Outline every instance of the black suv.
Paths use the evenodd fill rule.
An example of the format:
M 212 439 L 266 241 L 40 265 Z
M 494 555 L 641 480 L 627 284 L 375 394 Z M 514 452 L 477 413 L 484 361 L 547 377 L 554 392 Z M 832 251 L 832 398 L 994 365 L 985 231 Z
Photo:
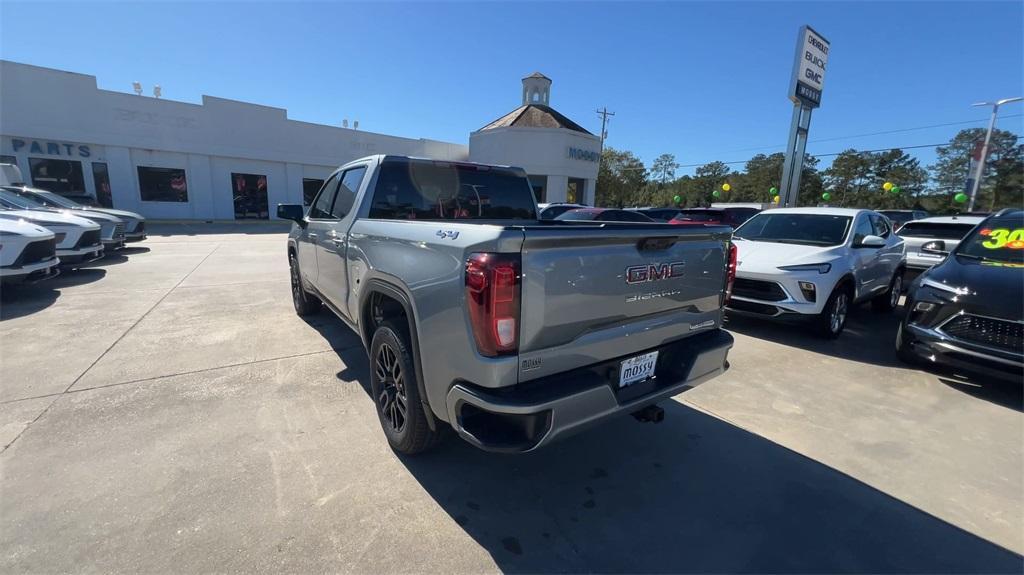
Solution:
M 896 347 L 899 358 L 909 362 L 929 362 L 1020 382 L 1024 374 L 1024 344 L 1021 339 L 1024 328 L 1024 209 L 1007 209 L 987 218 L 976 226 L 951 252 L 947 253 L 943 240 L 932 241 L 921 247 L 923 252 L 948 256 L 944 260 L 919 276 L 909 288 L 905 306 L 907 313 L 897 332 Z

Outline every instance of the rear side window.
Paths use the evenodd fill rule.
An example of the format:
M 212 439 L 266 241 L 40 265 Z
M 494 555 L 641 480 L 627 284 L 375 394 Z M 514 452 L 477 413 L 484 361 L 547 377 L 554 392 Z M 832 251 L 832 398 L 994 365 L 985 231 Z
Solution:
M 723 213 L 721 211 L 711 210 L 683 210 L 676 216 L 676 220 L 705 222 L 712 221 L 721 221 Z
M 331 208 L 334 198 L 335 190 L 338 180 L 338 176 L 333 174 L 324 184 L 310 209 L 308 217 L 314 219 L 332 219 Z
M 909 237 L 948 240 L 961 240 L 974 226 L 974 224 L 968 223 L 936 223 L 916 221 L 912 221 L 904 225 L 896 234 L 902 237 Z
M 745 222 L 760 211 L 752 208 L 736 208 L 726 210 L 725 215 L 724 222 L 732 225 L 737 226 Z
M 506 219 L 537 220 L 536 209 L 531 189 L 526 178 L 510 170 L 435 162 L 401 161 L 389 161 L 382 164 L 375 189 L 369 217 L 376 219 L 440 220 Z

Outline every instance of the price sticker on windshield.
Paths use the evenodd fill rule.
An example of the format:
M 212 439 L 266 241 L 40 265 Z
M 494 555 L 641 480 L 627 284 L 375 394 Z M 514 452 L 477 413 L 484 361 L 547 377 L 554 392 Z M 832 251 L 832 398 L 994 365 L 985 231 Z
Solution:
M 1024 249 L 1024 228 L 1019 228 L 1012 230 L 1004 228 L 990 229 L 987 228 L 980 230 L 979 234 L 988 238 L 980 244 L 987 249 L 995 250 L 1005 247 L 1012 249 Z

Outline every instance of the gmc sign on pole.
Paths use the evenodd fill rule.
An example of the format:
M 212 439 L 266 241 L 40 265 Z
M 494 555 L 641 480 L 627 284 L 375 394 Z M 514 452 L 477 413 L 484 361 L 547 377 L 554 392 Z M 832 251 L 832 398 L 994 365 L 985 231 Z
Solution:
M 795 103 L 800 103 L 812 108 L 818 108 L 820 104 L 830 47 L 829 42 L 810 27 L 805 25 L 801 27 L 799 32 L 794 63 L 793 77 L 789 97 Z

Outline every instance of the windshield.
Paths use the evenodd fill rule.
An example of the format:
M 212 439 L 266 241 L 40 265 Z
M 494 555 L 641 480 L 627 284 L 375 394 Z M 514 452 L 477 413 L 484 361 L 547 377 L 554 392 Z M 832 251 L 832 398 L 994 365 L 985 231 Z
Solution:
M 49 191 L 41 190 L 25 190 L 25 192 L 41 203 L 46 205 L 72 209 L 84 207 L 76 202 Z
M 44 208 L 44 205 L 26 197 L 14 193 L 6 189 L 0 190 L 0 202 L 9 207 L 14 207 L 20 209 L 35 209 Z
M 734 237 L 754 241 L 824 246 L 836 246 L 844 242 L 852 220 L 851 216 L 837 215 L 785 213 L 775 214 L 762 212 L 749 220 L 736 230 Z
M 898 236 L 905 237 L 934 239 L 951 240 L 960 240 L 976 225 L 973 223 L 941 223 L 917 221 L 912 221 L 904 225 L 897 233 Z
M 1020 264 L 1024 263 L 1024 216 L 1017 214 L 989 219 L 978 226 L 961 242 L 955 251 L 957 255 L 972 257 L 992 262 Z

